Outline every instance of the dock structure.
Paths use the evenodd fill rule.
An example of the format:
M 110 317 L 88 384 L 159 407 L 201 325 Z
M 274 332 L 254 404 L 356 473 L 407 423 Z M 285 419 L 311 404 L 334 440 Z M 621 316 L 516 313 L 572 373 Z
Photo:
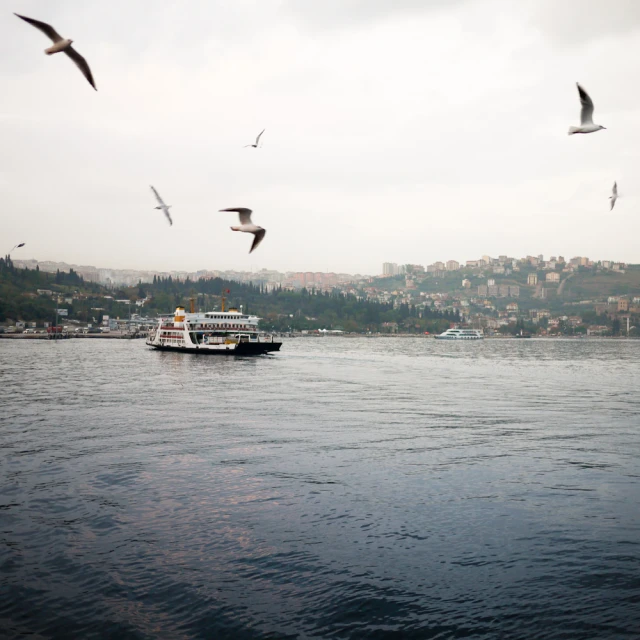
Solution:
M 113 331 L 108 333 L 69 333 L 65 332 L 57 333 L 38 333 L 34 334 L 16 333 L 0 333 L 0 339 L 38 340 L 65 339 L 128 339 L 145 338 L 148 334 L 145 332 L 134 333 L 122 331 Z

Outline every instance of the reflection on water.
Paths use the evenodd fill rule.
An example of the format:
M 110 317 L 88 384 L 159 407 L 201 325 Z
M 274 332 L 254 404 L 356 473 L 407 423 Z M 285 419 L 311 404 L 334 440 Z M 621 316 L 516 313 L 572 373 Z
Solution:
M 149 351 L 140 341 L 0 341 L 2 496 L 0 500 L 0 632 L 9 638 L 33 633 L 36 637 L 229 638 L 635 638 L 640 627 L 640 401 L 636 392 L 640 342 L 621 340 L 487 340 L 473 344 L 421 339 L 289 339 L 279 355 L 259 358 L 218 358 Z

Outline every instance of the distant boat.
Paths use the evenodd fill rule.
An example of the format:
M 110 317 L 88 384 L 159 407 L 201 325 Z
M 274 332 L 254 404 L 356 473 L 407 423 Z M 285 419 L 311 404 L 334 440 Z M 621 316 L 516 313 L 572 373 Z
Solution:
M 530 338 L 532 337 L 531 333 L 521 330 L 520 333 L 517 334 L 513 337 L 518 338 Z
M 479 340 L 484 338 L 482 331 L 471 329 L 461 329 L 455 328 L 453 329 L 449 329 L 439 335 L 433 336 L 438 340 Z

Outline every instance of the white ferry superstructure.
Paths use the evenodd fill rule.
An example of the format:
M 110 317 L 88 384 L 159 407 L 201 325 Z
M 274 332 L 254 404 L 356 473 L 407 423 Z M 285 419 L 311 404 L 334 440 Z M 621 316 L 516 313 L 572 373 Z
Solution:
M 151 330 L 146 344 L 156 349 L 161 350 L 221 355 L 258 355 L 279 350 L 282 344 L 271 335 L 265 334 L 258 329 L 259 317 L 242 313 L 236 309 L 226 311 L 222 310 L 203 313 L 186 313 L 184 307 L 177 307 L 173 317 L 162 317 L 155 328 Z
M 444 340 L 480 340 L 484 338 L 482 331 L 471 329 L 467 329 L 451 328 L 440 334 L 435 336 L 435 339 Z

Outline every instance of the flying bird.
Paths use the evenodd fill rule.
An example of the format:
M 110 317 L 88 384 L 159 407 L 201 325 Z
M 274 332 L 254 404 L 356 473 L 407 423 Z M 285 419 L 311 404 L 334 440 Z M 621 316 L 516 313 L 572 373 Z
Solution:
M 590 97 L 580 85 L 579 83 L 576 83 L 581 103 L 581 126 L 577 127 L 570 126 L 568 133 L 570 135 L 578 133 L 590 133 L 598 131 L 602 129 L 607 129 L 604 126 L 593 123 L 593 117 L 594 105 Z
M 171 217 L 169 213 L 169 209 L 173 205 L 166 205 L 156 190 L 152 185 L 151 188 L 159 204 L 155 209 L 162 210 L 166 217 L 169 222 L 170 226 L 172 225 L 172 221 Z
M 229 208 L 220 210 L 222 212 L 236 212 L 239 214 L 240 226 L 231 226 L 230 228 L 235 231 L 247 232 L 254 234 L 254 239 L 251 247 L 249 253 L 253 252 L 262 241 L 266 233 L 265 229 L 252 223 L 251 218 L 252 210 L 247 208 Z
M 250 147 L 257 148 L 259 145 L 260 139 L 262 135 L 266 129 L 263 129 L 258 135 L 256 139 L 255 144 L 245 145 L 245 148 Z
M 97 90 L 91 71 L 86 60 L 72 46 L 73 40 L 62 38 L 55 30 L 52 26 L 46 23 L 14 13 L 18 17 L 30 24 L 42 32 L 53 41 L 54 45 L 44 50 L 47 55 L 52 55 L 59 52 L 64 52 L 77 66 L 94 89 Z
M 617 182 L 614 182 L 614 184 L 612 190 L 612 194 L 609 198 L 611 201 L 610 206 L 610 210 L 614 210 L 613 209 L 618 198 Z

